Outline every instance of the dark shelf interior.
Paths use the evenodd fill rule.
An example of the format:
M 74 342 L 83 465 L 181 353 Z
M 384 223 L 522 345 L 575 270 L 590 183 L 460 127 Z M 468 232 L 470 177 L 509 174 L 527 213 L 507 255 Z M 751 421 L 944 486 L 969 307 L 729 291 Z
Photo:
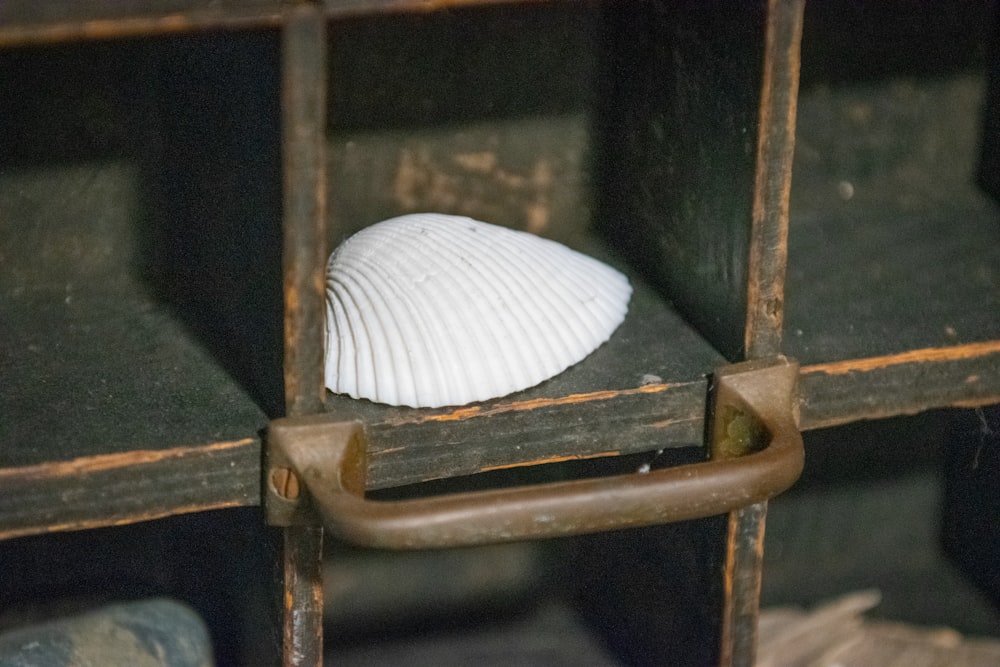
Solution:
M 279 41 L 275 30 L 18 48 L 0 54 L 0 326 L 0 537 L 12 516 L 34 533 L 259 502 L 260 430 L 282 411 L 280 254 Z M 974 185 L 984 75 L 980 58 L 986 3 L 923 12 L 891 2 L 889 10 L 813 3 L 807 19 L 791 222 L 784 352 L 810 364 L 993 341 L 1000 328 L 1000 212 Z M 448 67 L 458 47 L 447 41 L 457 9 L 436 17 L 368 18 L 335 29 L 331 83 L 340 83 L 345 69 L 360 73 L 345 97 L 331 100 L 330 165 L 334 238 L 410 207 L 445 208 L 527 228 L 616 261 L 592 235 L 591 114 L 599 69 L 593 51 L 597 13 L 591 3 L 542 4 L 549 9 L 485 10 L 482 15 L 502 25 L 456 77 Z M 369 487 L 382 489 L 435 479 L 587 457 L 624 465 L 700 453 L 708 373 L 725 361 L 658 292 L 637 279 L 629 318 L 606 345 L 562 375 L 519 394 L 460 409 L 413 411 L 330 397 L 328 410 L 365 419 L 370 433 Z M 765 603 L 809 603 L 856 586 L 883 586 L 886 616 L 986 633 L 995 630 L 996 609 L 941 559 L 936 510 L 960 484 L 941 476 L 942 461 L 962 449 L 961 476 L 988 471 L 999 427 L 980 412 L 948 413 L 811 434 L 805 484 L 772 504 L 764 589 Z M 112 599 L 169 594 L 193 604 L 211 623 L 221 664 L 264 662 L 281 642 L 272 596 L 277 533 L 265 527 L 258 507 L 0 542 L 0 559 L 14 568 L 5 581 L 1 628 Z M 562 580 L 539 592 L 534 572 L 525 588 L 563 599 L 581 584 L 623 650 L 641 654 L 641 641 L 703 641 L 691 628 L 717 630 L 705 593 L 719 586 L 721 520 L 595 536 L 577 551 L 555 553 Z M 0 45 L 217 27 L 277 24 L 271 0 L 240 5 L 168 0 L 140 4 L 7 3 Z M 598 665 L 605 656 L 575 610 L 530 607 L 503 637 L 487 630 L 446 651 L 518 648 L 573 638 Z M 431 73 L 365 87 L 373 67 L 391 80 L 425 45 L 414 35 L 385 61 L 366 61 L 369 39 L 391 40 L 423 20 L 437 23 L 445 81 L 425 95 Z M 58 469 L 51 480 L 22 473 L 73 460 L 190 449 L 161 468 Z M 934 376 L 897 374 L 893 392 L 862 373 L 835 388 L 855 403 L 899 391 L 905 412 Z M 515 88 L 496 83 L 492 100 L 470 84 L 482 72 L 512 72 Z M 996 368 L 971 359 L 941 385 L 978 373 L 992 383 Z M 330 14 L 376 8 L 383 0 L 329 1 Z M 532 46 L 540 57 L 498 68 L 512 46 Z M 415 656 L 405 632 L 400 645 L 385 644 L 391 663 Z M 965 567 L 983 578 L 994 576 L 996 559 L 987 556 Z M 127 19 L 109 33 L 87 32 L 89 19 Z M 830 402 L 816 424 L 855 414 Z M 981 505 L 971 496 L 969 525 L 982 526 Z M 369 101 L 403 117 L 373 117 Z M 466 606 L 455 613 L 465 628 L 471 619 Z M 641 625 L 626 627 L 625 614 L 640 616 Z M 426 581 L 439 590 L 440 567 Z M 968 441 L 955 444 L 956 423 Z M 350 643 L 331 649 L 350 656 Z
M 273 73 L 274 36 L 252 33 L 212 42 L 207 36 L 10 50 L 0 53 L 5 133 L 0 145 L 0 207 L 5 223 L 0 230 L 3 261 L 2 327 L 4 341 L 0 462 L 5 466 L 19 466 L 137 449 L 150 450 L 256 436 L 281 404 L 281 333 L 279 177 L 276 119 L 259 120 L 277 109 L 277 101 L 257 87 Z
M 724 359 L 667 301 L 614 253 L 622 247 L 621 220 L 602 220 L 600 164 L 611 159 L 603 147 L 601 97 L 619 36 L 613 30 L 622 15 L 644 20 L 643 10 L 621 11 L 585 3 L 541 3 L 512 10 L 507 6 L 455 8 L 446 12 L 367 16 L 332 22 L 328 86 L 327 150 L 330 214 L 328 245 L 332 248 L 361 227 L 414 210 L 463 215 L 539 234 L 611 262 L 630 275 L 635 291 L 627 320 L 606 345 L 563 374 L 524 392 L 460 409 L 411 410 L 328 396 L 327 411 L 363 419 L 370 437 L 368 486 L 373 489 L 528 464 L 701 445 L 708 376 Z M 745 164 L 730 166 L 742 178 Z
M 880 83 L 829 84 L 802 91 L 800 102 L 790 224 L 785 350 L 805 363 L 817 363 L 995 340 L 1000 332 L 1000 213 L 1000 206 L 977 188 L 976 181 L 984 79 L 978 72 L 960 72 L 941 79 L 921 80 L 903 77 Z
M 790 208 L 789 251 L 784 350 L 805 363 L 820 363 L 997 340 L 1000 326 L 1000 207 L 977 187 L 983 132 L 987 62 L 996 45 L 990 34 L 996 8 L 989 3 L 961 3 L 949 8 L 896 3 L 879 6 L 839 2 L 806 7 L 803 33 L 801 75 Z
M 259 501 L 260 434 L 269 419 L 282 411 L 282 308 L 280 258 L 280 171 L 276 33 L 261 32 L 31 47 L 0 51 L 0 111 L 5 129 L 0 144 L 0 330 L 5 346 L 0 359 L 0 482 L 3 486 L 0 534 L 10 536 L 55 527 L 86 527 Z
M 1 110 L 12 131 L 3 139 L 0 204 L 6 219 L 19 222 L 2 227 L 5 281 L 0 326 L 12 353 L 4 357 L 0 407 L 8 417 L 0 427 L 0 469 L 134 453 L 203 447 L 206 464 L 191 485 L 219 484 L 219 493 L 193 498 L 179 481 L 195 464 L 149 469 L 131 476 L 126 458 L 110 483 L 127 495 L 134 486 L 137 516 L 146 502 L 157 511 L 254 502 L 259 434 L 283 409 L 281 368 L 280 179 L 277 33 L 261 32 L 160 37 L 124 42 L 90 42 L 9 50 L 0 54 L 5 95 Z M 458 77 L 432 83 L 429 103 L 408 79 L 386 74 L 377 98 L 389 114 L 381 118 L 348 96 L 332 100 L 331 163 L 335 218 L 330 245 L 358 226 L 464 192 L 465 213 L 536 231 L 623 267 L 591 224 L 588 171 L 597 14 L 592 7 L 554 5 L 513 16 L 486 8 L 454 18 L 363 19 L 332 27 L 349 53 L 363 54 L 370 35 L 418 24 L 431 33 L 453 31 L 470 22 L 499 30 L 487 39 L 489 56 Z M 701 446 L 708 374 L 725 360 L 654 290 L 635 277 L 630 315 L 611 340 L 583 362 L 534 389 L 462 410 L 463 419 L 446 419 L 450 411 L 414 411 L 331 397 L 329 410 L 362 417 L 372 434 L 369 485 L 381 488 L 526 464 Z M 522 54 L 514 74 L 533 71 L 535 58 L 571 66 L 574 74 L 542 75 L 515 100 L 505 98 L 519 77 L 480 82 L 493 97 L 477 103 L 466 85 L 511 50 Z M 440 163 L 463 174 L 452 190 L 394 189 L 404 155 L 419 155 L 422 147 Z M 6 516 L 42 526 L 66 509 L 41 500 L 74 480 L 62 477 L 19 488 L 34 500 L 9 504 Z M 333 64 L 331 81 L 349 92 L 365 80 L 372 64 L 348 59 Z M 410 36 L 403 48 L 380 46 L 387 58 L 406 60 L 423 42 Z M 553 51 L 531 36 L 558 29 L 563 50 Z M 112 508 L 98 491 L 84 505 L 92 513 Z M 251 443 L 229 455 L 212 446 L 245 439 Z M 234 480 L 221 485 L 216 476 L 236 460 Z M 416 106 L 386 104 L 402 90 Z M 497 162 L 481 169 L 484 145 Z
M 0 423 L 1 467 L 13 467 L 134 450 L 150 450 L 256 436 L 266 424 L 266 416 L 243 387 L 236 383 L 167 306 L 141 294 L 117 291 L 85 292 L 75 291 L 5 294 L 0 311 L 0 332 L 6 345 L 0 390 L 0 411 L 7 417 Z

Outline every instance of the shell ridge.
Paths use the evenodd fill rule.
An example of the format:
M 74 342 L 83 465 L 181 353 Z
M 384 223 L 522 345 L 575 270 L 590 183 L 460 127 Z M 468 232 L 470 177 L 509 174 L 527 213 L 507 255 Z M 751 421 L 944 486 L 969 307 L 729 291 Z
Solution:
M 455 229 L 445 221 L 437 221 L 434 229 L 440 237 L 439 256 L 447 257 L 455 270 L 442 272 L 463 296 L 463 302 L 469 304 L 475 311 L 476 324 L 489 320 L 492 313 L 490 306 L 495 299 L 503 299 L 503 294 L 491 280 L 470 280 L 470 273 L 480 278 L 485 278 L 482 266 L 469 261 L 469 254 L 476 246 L 470 242 L 468 229 Z M 511 347 L 498 332 L 496 327 L 470 326 L 471 330 L 483 329 L 485 336 L 477 335 L 478 347 L 477 364 L 483 366 L 484 376 L 497 388 L 493 390 L 508 393 L 520 385 L 509 364 L 503 362 L 503 355 L 512 351 Z M 464 274 L 465 280 L 457 279 L 460 272 Z M 482 236 L 489 236 L 481 231 L 475 231 Z
M 436 225 L 427 234 L 435 239 L 435 259 L 444 264 L 432 283 L 424 286 L 424 295 L 433 300 L 435 309 L 449 322 L 449 330 L 466 332 L 464 336 L 451 335 L 452 344 L 449 348 L 450 358 L 457 361 L 455 371 L 462 369 L 488 379 L 493 385 L 505 383 L 497 377 L 497 371 L 501 370 L 500 376 L 507 376 L 497 365 L 495 356 L 490 353 L 490 349 L 495 349 L 498 343 L 492 331 L 480 329 L 476 324 L 482 321 L 485 315 L 482 308 L 481 287 L 472 281 L 460 279 L 459 269 L 464 267 L 463 254 L 453 247 L 454 237 L 447 238 Z M 475 309 L 474 318 L 463 318 L 455 311 L 455 301 Z M 471 389 L 469 394 L 479 398 L 479 392 Z
M 484 361 L 494 362 L 488 354 L 489 341 L 483 338 L 484 332 L 478 331 L 467 322 L 450 317 L 450 310 L 447 306 L 447 299 L 443 299 L 446 307 L 436 309 L 448 318 L 452 328 L 466 332 L 464 336 L 452 337 L 454 344 L 447 349 L 453 355 L 457 350 L 460 363 L 450 364 L 482 376 L 487 375 L 488 369 L 483 366 Z M 397 242 L 401 237 L 394 225 L 385 230 L 380 225 L 361 232 L 367 235 L 360 240 L 370 241 L 369 245 L 378 244 L 395 257 L 407 245 Z M 423 301 L 432 297 L 441 301 L 442 296 L 437 288 L 441 282 L 448 283 L 452 292 L 465 295 L 468 288 L 449 271 L 439 271 L 434 277 L 440 279 L 414 294 Z M 432 230 L 425 230 L 420 243 L 427 248 L 435 248 L 439 242 Z M 387 353 L 379 347 L 372 351 L 376 358 Z M 365 268 L 370 271 L 380 271 L 384 267 L 380 264 Z M 372 255 L 363 244 L 365 252 L 364 259 L 370 262 Z M 476 304 L 476 300 L 465 296 L 465 300 Z M 424 261 L 428 258 L 420 256 L 420 261 Z M 393 284 L 391 289 L 396 289 L 397 285 Z M 428 310 L 434 310 L 432 303 Z M 409 276 L 404 271 L 404 279 Z M 448 387 L 449 392 L 455 388 Z M 425 279 L 430 275 L 424 274 Z M 435 402 L 429 397 L 428 401 Z
M 626 277 L 592 257 L 527 232 L 482 223 L 466 217 L 413 213 L 367 227 L 343 242 L 331 255 L 327 265 L 327 384 L 331 390 L 381 402 L 427 407 L 457 405 L 493 398 L 533 386 L 579 362 L 607 340 L 625 317 L 632 290 Z
M 544 295 L 539 295 L 537 288 L 525 273 L 508 272 L 503 277 L 513 287 L 517 287 L 519 292 L 530 297 L 531 312 L 524 314 L 529 323 L 526 330 L 531 332 L 530 337 L 533 344 L 544 347 L 545 353 L 536 355 L 552 373 L 560 372 L 564 353 L 555 346 L 550 336 L 546 336 L 544 332 L 558 329 L 559 323 L 555 315 L 559 311 L 558 304 L 554 304 Z M 493 250 L 511 262 L 524 263 L 524 245 L 520 238 L 514 237 L 511 242 L 497 243 Z
M 590 318 L 580 317 L 581 322 L 584 326 L 588 326 L 594 336 L 608 335 L 602 326 L 612 321 L 620 322 L 624 315 L 622 311 L 616 312 L 605 307 L 606 300 L 597 286 L 620 276 L 617 272 L 605 275 L 601 283 L 602 278 L 594 275 L 605 272 L 594 271 L 595 266 L 582 264 L 576 265 L 568 263 L 564 272 L 559 274 L 558 278 L 568 283 L 566 288 L 573 296 L 580 309 L 594 316 Z M 623 295 L 626 303 L 631 294 L 630 288 L 627 295 Z M 598 264 L 601 269 L 606 268 Z
M 597 289 L 597 285 L 620 284 L 626 288 L 619 294 L 626 307 L 617 312 L 611 312 L 597 321 L 592 318 L 581 317 L 581 313 L 574 311 L 574 316 L 582 326 L 587 327 L 593 336 L 602 337 L 605 341 L 611 334 L 604 329 L 613 323 L 612 333 L 622 320 L 631 294 L 631 288 L 623 274 L 591 257 L 568 248 L 559 245 L 561 263 L 558 270 L 550 264 L 545 269 L 563 296 L 591 314 L 600 316 L 604 311 L 599 305 L 602 300 L 602 290 Z
M 417 401 L 419 396 L 428 391 L 428 377 L 434 375 L 440 365 L 436 348 L 426 348 L 429 355 L 416 355 L 412 351 L 429 337 L 425 316 L 427 309 L 413 299 L 413 293 L 405 291 L 405 285 L 397 283 L 393 271 L 398 270 L 402 263 L 390 266 L 369 256 L 363 264 L 354 269 L 360 274 L 370 274 L 371 288 L 383 302 L 385 317 L 391 319 L 393 328 L 399 337 L 393 348 L 392 362 L 397 374 L 406 378 L 406 389 L 399 392 L 398 401 L 407 404 Z M 429 391 L 436 393 L 437 383 L 431 381 Z M 402 252 L 406 247 L 401 245 L 396 252 Z M 413 272 L 399 272 L 407 276 Z
M 464 363 L 474 363 L 476 355 L 470 360 L 464 352 L 463 347 L 453 334 L 457 326 L 448 326 L 443 320 L 439 326 L 434 326 L 431 314 L 444 313 L 446 322 L 453 322 L 446 305 L 440 302 L 438 290 L 428 289 L 428 286 L 451 278 L 439 269 L 433 271 L 425 270 L 418 274 L 411 272 L 405 278 L 424 288 L 415 292 L 415 302 L 407 305 L 415 318 L 427 322 L 421 334 L 424 340 L 446 342 L 444 349 L 454 354 L 457 350 Z M 432 385 L 430 402 L 439 403 L 456 384 L 459 390 L 466 392 L 471 390 L 466 381 L 456 370 L 460 365 L 450 361 L 447 353 L 439 351 L 436 346 L 430 345 L 424 348 L 433 355 L 434 379 L 423 377 L 423 383 Z M 419 265 L 427 258 L 415 251 L 423 249 L 405 245 L 399 246 L 399 252 L 405 255 L 412 265 Z
M 347 271 L 341 271 L 337 281 L 341 288 L 344 304 L 351 304 L 355 315 L 352 319 L 357 323 L 357 340 L 361 343 L 355 345 L 353 351 L 356 382 L 353 390 L 343 383 L 347 376 L 338 377 L 338 389 L 342 391 L 347 387 L 347 392 L 356 398 L 378 396 L 376 376 L 386 371 L 381 371 L 375 366 L 376 351 L 384 345 L 381 334 L 373 325 L 376 318 L 370 312 L 366 292 Z M 392 372 L 391 365 L 388 371 Z
M 366 332 L 373 341 L 372 359 L 383 358 L 388 366 L 387 371 L 381 380 L 377 371 L 372 374 L 373 395 L 380 401 L 399 402 L 407 395 L 407 389 L 412 393 L 416 393 L 409 366 L 400 355 L 405 354 L 406 341 L 392 312 L 389 296 L 382 291 L 386 286 L 372 280 L 371 274 L 379 275 L 371 269 L 378 262 L 372 262 L 366 267 L 368 271 L 360 271 L 357 266 L 353 272 L 344 272 L 354 278 L 354 284 L 364 297 L 362 302 L 369 307 L 367 311 L 374 320 L 372 324 L 378 325 L 366 327 Z
M 366 328 L 364 318 L 360 317 L 361 310 L 350 286 L 335 278 L 334 283 L 341 285 L 342 289 L 335 291 L 335 304 L 341 307 L 334 311 L 334 318 L 343 318 L 344 326 L 334 323 L 338 333 L 346 327 L 350 333 L 350 339 L 344 340 L 342 348 L 338 346 L 338 355 L 335 368 L 336 372 L 331 389 L 339 392 L 352 385 L 345 383 L 352 379 L 355 390 L 346 392 L 357 398 L 361 387 L 365 385 L 367 381 L 364 375 L 364 361 L 371 358 L 369 337 L 363 334 Z M 328 358 L 327 384 L 331 383 L 329 362 Z M 374 368 L 369 368 L 369 375 L 374 374 Z M 332 347 L 327 346 L 327 355 Z M 351 317 L 352 311 L 356 316 Z
M 510 283 L 517 276 L 515 272 L 505 271 L 497 264 L 495 255 L 490 254 L 479 263 L 474 264 L 463 258 L 464 262 L 471 272 L 482 278 L 482 285 L 488 286 L 488 294 L 485 289 L 486 302 L 492 306 L 492 313 L 499 318 L 503 326 L 492 327 L 499 346 L 509 355 L 515 356 L 519 363 L 505 363 L 510 386 L 522 386 L 527 382 L 531 382 L 539 373 L 531 374 L 530 369 L 546 362 L 534 351 L 538 336 L 534 334 L 533 319 L 529 313 L 520 311 L 512 301 L 512 291 Z M 502 243 L 492 243 L 491 248 L 495 253 Z
M 545 258 L 541 248 L 545 246 L 524 247 L 523 251 L 538 268 L 538 279 L 546 284 L 551 289 L 545 290 L 534 289 L 531 293 L 533 297 L 545 299 L 546 303 L 559 317 L 562 323 L 570 323 L 570 326 L 559 326 L 554 329 L 562 340 L 565 347 L 574 350 L 587 347 L 588 343 L 580 329 L 580 319 L 578 315 L 569 305 L 576 299 L 573 293 L 560 274 L 550 263 L 552 258 Z M 558 250 L 565 250 L 560 246 Z
M 436 229 L 448 243 L 441 243 L 446 247 L 443 251 L 465 275 L 466 280 L 460 281 L 468 296 L 468 302 L 475 309 L 478 322 L 489 321 L 491 317 L 500 317 L 503 322 L 508 322 L 510 306 L 505 290 L 500 288 L 503 284 L 503 276 L 494 274 L 498 280 L 490 280 L 483 265 L 489 262 L 489 256 L 479 257 L 480 262 L 472 262 L 468 257 L 476 253 L 484 239 L 493 242 L 493 230 L 469 218 L 463 218 L 456 225 L 444 220 L 435 221 Z M 503 357 L 512 353 L 519 354 L 519 348 L 501 335 L 501 326 L 486 327 L 492 345 L 482 349 L 489 376 L 499 391 L 511 392 L 513 387 L 523 386 L 524 378 L 515 376 L 515 369 L 524 365 L 505 363 Z M 471 281 L 469 273 L 481 279 Z M 469 228 L 470 222 L 478 226 Z M 471 238 L 474 233 L 478 238 Z
M 326 343 L 324 349 L 326 360 L 325 385 L 335 392 L 342 385 L 341 378 L 352 374 L 356 387 L 357 383 L 356 360 L 357 352 L 353 350 L 357 343 L 351 320 L 344 312 L 346 308 L 342 301 L 348 296 L 328 288 L 327 292 Z

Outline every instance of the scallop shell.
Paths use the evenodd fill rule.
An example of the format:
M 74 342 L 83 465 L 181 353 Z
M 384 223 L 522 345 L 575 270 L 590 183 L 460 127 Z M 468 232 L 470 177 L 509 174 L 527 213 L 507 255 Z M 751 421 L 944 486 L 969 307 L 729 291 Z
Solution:
M 608 339 L 625 317 L 632 289 L 626 277 L 613 268 L 555 242 L 526 233 L 462 217 L 439 214 L 411 214 L 375 224 L 350 237 L 333 252 L 327 265 L 326 384 L 331 391 L 386 404 L 416 407 L 442 407 L 495 398 L 536 385 L 583 359 Z

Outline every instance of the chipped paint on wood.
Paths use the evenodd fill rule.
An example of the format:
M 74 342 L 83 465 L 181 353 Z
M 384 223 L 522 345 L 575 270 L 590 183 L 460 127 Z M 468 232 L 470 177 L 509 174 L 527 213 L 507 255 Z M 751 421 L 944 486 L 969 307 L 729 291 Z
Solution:
M 130 513 L 123 516 L 105 515 L 97 518 L 40 525 L 23 526 L 6 529 L 0 528 L 0 540 L 10 539 L 27 536 L 61 532 L 89 530 L 99 528 L 117 527 L 182 515 L 217 510 L 244 507 L 251 503 L 235 500 L 226 500 L 210 503 L 176 506 L 156 511 Z
M 532 461 L 527 461 L 483 467 L 479 472 L 487 472 L 548 464 L 609 457 L 621 455 L 619 451 L 607 451 L 589 454 L 571 455 L 553 456 L 538 460 Z
M 518 219 L 509 221 L 515 226 L 539 235 L 548 228 L 555 180 L 553 165 L 547 157 L 537 157 L 528 167 L 519 168 L 504 164 L 495 150 L 470 151 L 438 155 L 432 143 L 421 142 L 400 150 L 393 186 L 393 197 L 396 204 L 407 211 L 446 211 L 496 223 L 505 222 L 510 212 L 519 212 Z
M 952 347 L 919 349 L 896 354 L 818 364 L 804 367 L 801 376 L 802 429 L 822 428 L 864 419 L 874 419 L 918 413 L 925 410 L 950 407 L 975 407 L 1000 402 L 1000 384 L 994 371 L 1000 367 L 1000 341 L 989 341 Z
M 502 413 L 536 410 L 558 406 L 580 404 L 595 401 L 606 401 L 629 395 L 657 393 L 667 391 L 673 388 L 687 385 L 689 383 L 675 383 L 671 384 L 653 384 L 622 390 L 608 390 L 573 394 L 550 398 L 542 398 L 483 406 L 475 406 L 459 408 L 445 413 L 421 415 L 390 420 L 392 424 L 397 425 L 433 422 L 442 422 L 463 421 L 468 419 L 493 416 Z
M 903 364 L 960 361 L 1000 353 L 1000 341 L 989 341 L 985 342 L 942 348 L 925 348 L 896 354 L 811 365 L 802 368 L 803 375 L 821 374 L 832 375 L 840 375 L 856 372 L 869 372 Z
M 256 446 L 257 441 L 251 438 L 241 440 L 215 443 L 197 446 L 186 446 L 163 450 L 134 450 L 117 453 L 84 457 L 63 461 L 48 462 L 27 466 L 0 469 L 0 482 L 6 480 L 51 479 L 63 477 L 72 477 L 100 472 L 112 469 L 134 467 L 159 463 L 170 460 L 193 456 L 202 456 L 243 447 Z

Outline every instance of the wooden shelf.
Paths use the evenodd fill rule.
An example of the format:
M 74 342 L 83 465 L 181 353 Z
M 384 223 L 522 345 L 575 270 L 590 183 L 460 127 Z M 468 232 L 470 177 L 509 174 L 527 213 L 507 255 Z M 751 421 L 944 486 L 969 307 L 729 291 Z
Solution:
M 525 465 L 702 445 L 708 374 L 726 360 L 675 313 L 652 289 L 633 278 L 634 292 L 626 320 L 607 343 L 582 362 L 538 386 L 500 399 L 459 408 L 427 409 L 395 408 L 329 394 L 327 411 L 363 419 L 370 436 L 368 484 L 373 489 Z
M 18 46 L 85 40 L 104 40 L 212 30 L 245 30 L 281 27 L 290 4 L 279 0 L 140 0 L 124 3 L 111 0 L 90 0 L 83 2 L 64 0 L 37 2 L 30 0 L 10 0 L 0 11 L 0 48 Z M 505 4 L 525 0 L 451 0 L 430 3 L 425 0 L 323 0 L 323 11 L 328 18 L 343 18 L 367 15 L 403 12 L 421 13 L 448 7 L 457 8 L 467 6 Z
M 807 364 L 898 353 L 902 351 L 977 343 L 1000 338 L 1000 207 L 976 187 L 975 166 L 978 160 L 983 77 L 973 72 L 934 82 L 902 77 L 884 84 L 847 83 L 814 87 L 801 93 L 791 207 L 785 349 Z
M 823 79 L 803 89 L 800 95 L 789 235 L 789 257 L 783 350 L 803 363 L 803 428 L 815 428 L 942 407 L 983 405 L 1000 401 L 1000 259 L 1000 207 L 976 187 L 984 77 L 976 67 L 969 65 L 935 79 L 901 72 L 882 81 Z M 803 78 L 817 75 L 804 60 Z
M 109 39 L 210 29 L 243 29 L 278 25 L 282 16 L 282 3 L 278 0 L 226 0 L 222 2 L 203 0 L 144 0 L 124 3 L 105 0 L 78 2 L 67 0 L 36 2 L 29 0 L 16 0 L 4 4 L 0 20 L 0 47 L 5 47 L 87 39 Z
M 806 364 L 892 354 L 904 351 L 982 343 L 996 339 L 1000 331 L 1000 238 L 1000 212 L 989 201 L 977 208 L 957 208 L 911 213 L 895 210 L 838 210 L 797 220 L 792 232 L 787 341 L 786 349 Z
M 861 218 L 836 211 L 797 227 L 800 240 L 792 242 L 792 255 L 799 248 L 801 259 L 792 261 L 786 350 L 804 362 L 803 377 L 806 397 L 803 412 L 805 429 L 864 419 L 912 413 L 938 407 L 984 405 L 1000 401 L 1000 273 L 1000 217 L 987 202 L 982 209 L 939 211 L 910 214 L 893 211 Z
M 0 294 L 0 335 L 5 343 L 0 369 L 0 536 L 131 522 L 170 514 L 259 502 L 260 434 L 280 403 L 281 358 L 280 250 L 278 224 L 280 189 L 276 118 L 260 123 L 249 113 L 219 132 L 220 119 L 251 103 L 256 113 L 277 112 L 276 94 L 261 96 L 237 74 L 240 61 L 260 76 L 269 71 L 260 63 L 276 48 L 272 35 L 223 35 L 224 49 L 208 38 L 63 45 L 47 49 L 11 49 L 0 52 L 0 78 L 3 82 L 2 116 L 11 124 L 0 142 L 0 243 L 4 248 Z M 163 76 L 152 86 L 145 75 L 152 70 Z
M 167 307 L 135 290 L 105 289 L 23 291 L 5 294 L 0 306 L 0 328 L 7 352 L 0 363 L 4 380 L 0 388 L 0 443 L 0 537 L 64 527 L 107 524 L 180 512 L 259 502 L 260 433 L 268 419 L 256 403 Z

